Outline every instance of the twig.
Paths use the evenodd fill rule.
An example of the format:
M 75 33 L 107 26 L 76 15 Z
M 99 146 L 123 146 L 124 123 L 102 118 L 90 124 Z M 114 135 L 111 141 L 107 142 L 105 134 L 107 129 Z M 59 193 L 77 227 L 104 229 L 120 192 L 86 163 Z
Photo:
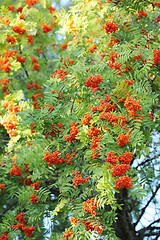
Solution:
M 154 198 L 156 195 L 156 194 L 160 188 L 160 184 L 159 184 L 156 189 L 155 192 L 154 191 L 152 196 L 147 203 L 144 208 L 143 207 L 140 215 L 138 219 L 134 224 L 134 227 L 136 227 L 136 226 L 139 222 L 143 215 L 146 209 L 151 202 Z

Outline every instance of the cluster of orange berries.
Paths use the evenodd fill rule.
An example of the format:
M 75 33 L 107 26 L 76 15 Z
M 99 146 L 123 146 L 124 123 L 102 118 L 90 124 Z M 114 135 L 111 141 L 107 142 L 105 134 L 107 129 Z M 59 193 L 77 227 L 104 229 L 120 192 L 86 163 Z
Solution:
M 33 56 L 29 59 L 31 59 L 33 65 L 32 69 L 33 70 L 31 71 L 36 70 L 38 73 L 39 69 L 40 64 L 38 64 L 38 60 Z
M 84 202 L 83 203 L 83 210 L 87 213 L 92 215 L 92 216 L 86 219 L 82 219 L 82 220 L 75 218 L 77 217 L 72 217 L 71 216 L 70 221 L 74 226 L 77 225 L 78 221 L 79 221 L 85 225 L 85 230 L 88 231 L 92 231 L 96 232 L 100 234 L 102 234 L 102 232 L 104 228 L 101 224 L 99 220 L 101 219 L 98 216 L 97 218 L 98 212 L 97 214 L 95 210 L 96 210 L 99 204 L 96 202 L 94 198 L 91 198 Z M 69 236 L 67 235 L 65 235 L 65 237 Z M 82 211 L 80 210 L 79 210 L 80 212 Z M 63 238 L 64 236 L 64 235 L 62 236 Z M 66 231 L 65 233 L 67 233 Z
M 119 179 L 116 179 L 115 182 L 115 188 L 119 188 L 118 189 L 122 188 L 126 188 L 127 189 L 133 186 L 133 182 L 131 182 L 131 177 L 126 176 L 123 176 L 119 177 Z
M 75 157 L 76 153 L 76 151 L 74 150 L 72 150 L 73 154 L 71 155 L 70 153 L 66 153 L 66 156 L 62 157 L 57 156 L 60 154 L 60 151 L 56 149 L 56 151 L 52 153 L 53 152 L 47 153 L 49 152 L 45 152 L 44 158 L 41 160 L 45 160 L 49 166 L 50 165 L 54 164 L 58 165 L 64 162 L 71 165 L 72 163 L 72 157 Z
M 16 37 L 7 35 L 6 39 L 8 43 L 10 43 L 12 46 L 16 41 L 17 40 Z
M 118 29 L 118 24 L 114 22 L 116 21 L 113 20 L 111 21 L 106 21 L 104 28 L 105 29 L 107 34 L 109 33 L 113 33 L 114 32 L 115 33 Z
M 48 32 L 52 31 L 52 27 L 47 25 L 48 24 L 45 24 L 41 23 L 40 25 L 44 33 L 48 33 Z
M 17 120 L 16 116 L 17 114 L 15 113 L 23 110 L 18 106 L 15 106 L 13 102 L 14 101 L 7 101 L 9 102 L 5 102 L 3 105 L 4 108 L 7 108 L 9 113 L 6 119 L 4 120 L 3 125 L 7 131 L 7 134 L 8 132 L 10 138 L 14 137 L 16 135 L 17 131 L 16 127 L 17 125 Z
M 35 109 L 37 109 L 42 108 L 37 104 L 39 104 L 38 100 L 36 99 L 44 97 L 44 95 L 40 93 L 37 93 L 36 90 L 33 90 L 35 94 L 32 96 L 32 100 L 35 101 L 31 104 L 33 105 Z M 32 90 L 33 87 L 37 89 L 42 89 L 42 88 L 41 86 L 36 83 L 38 82 L 33 82 L 35 83 L 27 83 L 27 89 Z M 32 56 L 31 60 L 33 64 L 35 61 L 39 61 L 37 59 Z
M 23 56 L 16 56 L 18 62 L 22 63 L 26 62 L 26 59 L 23 58 Z
M 67 43 L 63 43 L 62 46 L 62 51 L 63 51 L 67 48 L 68 44 Z
M 0 184 L 0 188 L 2 192 L 3 193 L 4 193 L 5 185 L 6 184 Z
M 89 157 L 93 157 L 91 158 L 96 159 L 97 157 L 101 157 L 100 156 L 99 152 L 100 153 L 99 148 L 100 146 L 101 148 L 101 144 L 99 147 L 99 144 L 97 143 L 101 142 L 101 138 L 102 138 L 100 134 L 98 137 L 94 136 L 92 137 L 91 142 L 91 147 L 90 148 L 93 152 L 93 154 Z
M 117 38 L 113 38 L 111 35 L 111 41 L 109 43 L 112 47 L 116 44 L 119 44 L 120 42 Z
M 133 56 L 133 59 L 136 60 L 143 59 L 141 54 L 139 55 Z
M 65 70 L 61 68 L 62 69 L 57 70 L 59 69 L 54 70 L 54 74 L 51 74 L 50 77 L 56 77 L 56 75 L 58 79 L 59 78 L 63 81 L 67 80 L 66 79 L 66 75 L 68 75 L 68 74 L 67 70 Z
M 8 95 L 9 93 L 7 85 L 8 85 L 9 80 L 7 79 L 4 79 L 0 80 L 0 82 L 2 85 L 3 86 L 2 89 L 4 92 L 4 96 Z
M 27 163 L 24 164 L 24 169 L 25 173 L 28 173 L 26 177 L 25 175 L 24 177 L 20 179 L 22 183 L 26 186 L 28 186 L 32 181 L 31 182 L 31 178 L 27 177 L 30 176 L 31 171 L 29 174 L 29 164 Z
M 32 40 L 34 37 L 34 36 L 30 34 L 26 36 L 28 39 L 28 44 L 33 44 L 35 42 Z
M 91 124 L 90 123 L 90 121 L 92 118 L 91 114 L 90 116 L 89 113 L 85 113 L 84 116 L 85 114 L 84 118 L 81 119 L 82 124 L 87 125 Z
M 23 223 L 27 222 L 26 221 L 26 219 L 24 217 L 24 212 L 21 213 L 15 217 L 15 220 L 17 220 Z
M 143 17 L 147 17 L 148 14 L 145 12 L 141 10 L 139 11 L 138 11 L 136 20 L 137 20 Z
M 86 81 L 85 83 L 84 81 L 85 85 L 85 86 L 90 87 L 92 91 L 100 90 L 100 88 L 97 88 L 97 85 L 102 82 L 103 82 L 103 77 L 102 76 L 98 74 L 98 75 L 91 76 L 90 74 L 90 76 Z
M 22 174 L 21 170 L 23 170 L 21 168 L 17 167 L 17 164 L 15 163 L 13 163 L 13 168 L 9 169 L 10 173 L 10 175 L 21 176 Z
M 22 12 L 23 8 L 22 6 L 17 9 L 17 10 L 14 9 L 14 5 L 10 5 L 12 6 L 7 6 L 8 10 L 14 12 Z
M 51 13 L 57 10 L 55 9 L 57 8 L 54 8 L 51 6 L 48 7 L 48 8 L 50 12 Z
M 71 165 L 72 163 L 72 157 L 70 153 L 66 153 L 66 157 L 65 161 L 66 163 Z
M 31 183 L 30 188 L 33 187 L 34 187 L 34 190 L 39 190 L 40 183 L 38 182 L 36 182 L 32 184 Z
M 100 130 L 95 127 L 89 127 L 91 128 L 87 131 L 86 135 L 89 135 L 91 138 L 98 135 L 100 132 Z
M 76 135 L 77 135 L 79 131 L 77 127 L 79 125 L 74 123 L 76 122 L 72 121 L 70 124 L 70 134 L 66 136 L 63 137 L 67 140 L 65 141 L 67 141 L 72 143 L 75 139 L 76 141 Z
M 122 64 L 120 64 L 117 62 L 115 62 L 109 61 L 107 65 L 112 69 L 114 69 L 120 71 L 120 73 L 116 74 L 118 75 L 119 74 L 120 76 L 121 72 L 122 74 L 121 69 Z
M 9 19 L 5 16 L 6 17 L 0 17 L 0 18 L 5 26 L 8 26 L 10 23 Z
M 44 97 L 44 95 L 40 93 L 36 93 L 36 94 L 32 96 L 32 100 L 35 101 L 36 99 Z
M 101 112 L 110 112 L 110 111 L 112 112 L 116 110 L 116 104 L 112 103 L 114 104 L 109 103 L 111 100 L 110 96 L 104 95 L 105 97 L 105 99 L 101 99 L 97 98 L 95 98 L 100 100 L 100 105 L 94 106 L 89 106 L 89 109 L 92 109 L 92 112 L 95 113 L 96 111 Z
M 156 6 L 160 7 L 160 3 L 155 1 L 156 0 L 154 0 L 151 2 L 155 5 L 153 6 Z
M 69 239 L 73 234 L 73 232 L 69 231 L 65 231 L 63 235 L 61 237 Z
M 97 48 L 96 44 L 94 44 L 87 50 L 90 51 L 92 54 Z
M 23 212 L 21 213 L 15 217 L 15 220 L 20 221 L 15 225 L 10 226 L 11 229 L 19 229 L 20 231 L 24 231 L 24 234 L 29 237 L 32 237 L 33 233 L 32 232 L 37 230 L 33 227 L 34 226 L 28 227 L 23 224 L 27 222 L 25 218 L 24 217 L 24 212 Z
M 112 55 L 109 57 L 112 63 L 114 63 L 116 58 L 118 57 L 118 54 L 114 52 L 109 53 Z
M 39 3 L 39 1 L 37 0 L 28 0 L 24 1 L 28 4 L 28 8 L 30 8 L 34 5 Z
M 6 73 L 10 72 L 10 69 L 11 63 L 9 62 L 10 58 L 14 58 L 14 56 L 18 53 L 15 51 L 11 51 L 7 50 L 7 52 L 6 50 L 3 57 L 0 57 L 0 69 L 4 71 Z
M 15 25 L 17 26 L 13 26 L 12 29 L 15 33 L 17 33 L 21 35 L 25 35 L 23 34 L 27 31 L 20 26 L 21 25 Z
M 27 83 L 27 89 L 31 89 L 30 90 L 34 87 L 37 89 L 42 89 L 42 87 L 40 85 L 39 86 L 37 82 L 33 82 L 35 83 Z M 36 58 L 32 57 L 31 59 L 32 63 L 36 61 L 34 59 Z M 38 60 L 37 61 L 38 63 Z
M 98 214 L 96 212 L 95 209 L 97 209 L 98 205 L 97 201 L 93 200 L 95 199 L 93 198 L 89 199 L 87 201 L 83 202 L 83 210 L 88 213 L 90 213 L 94 216 Z
M 108 152 L 107 154 L 107 158 L 105 158 L 106 162 L 108 163 L 110 168 L 111 168 L 111 176 L 114 177 L 119 177 L 119 179 L 116 179 L 115 182 L 115 188 L 119 188 L 117 189 L 123 188 L 127 188 L 127 189 L 132 186 L 133 186 L 133 182 L 131 182 L 131 177 L 125 176 L 121 176 L 124 174 L 128 171 L 129 171 L 131 160 L 132 162 L 132 153 L 130 152 L 126 152 L 122 155 L 115 156 L 114 153 L 115 152 Z
M 155 48 L 153 51 L 153 58 L 154 64 L 152 65 L 155 65 L 159 63 L 160 63 L 160 49 L 156 50 Z
M 9 236 L 8 236 L 7 232 L 2 232 L 4 233 L 0 236 L 0 240 L 9 240 Z
M 127 120 L 124 114 L 120 115 L 122 116 L 117 116 L 117 114 L 114 115 L 112 112 L 103 112 L 99 115 L 101 120 L 104 120 L 109 122 L 113 124 L 112 125 L 113 127 L 115 122 L 116 123 L 120 125 L 122 127 L 124 127 L 127 121 Z
M 132 97 L 127 97 L 125 100 L 124 104 L 124 108 L 125 106 L 129 112 L 129 116 L 128 114 L 129 117 L 133 117 L 137 115 L 136 111 L 137 113 L 137 111 L 141 111 L 141 107 L 139 103 L 140 103 L 140 100 L 136 100 Z
M 31 194 L 30 196 L 30 200 L 32 203 L 33 204 L 37 204 L 39 201 L 38 197 L 34 194 Z
M 102 232 L 104 228 L 103 225 L 102 227 L 100 222 L 96 222 L 95 220 L 91 220 L 89 221 L 88 219 L 84 219 L 80 221 L 85 225 L 86 228 L 84 229 L 87 231 L 92 231 L 96 232 L 100 234 L 102 234 Z M 92 219 L 91 217 L 90 219 Z
M 74 64 L 74 59 L 66 58 L 67 59 L 63 59 L 62 61 L 65 65 L 65 67 L 67 67 Z
M 121 75 L 122 72 L 121 69 L 122 64 L 120 64 L 117 62 L 115 62 L 115 60 L 118 56 L 117 53 L 111 52 L 111 56 L 109 58 L 112 60 L 108 61 L 107 65 L 112 69 L 118 70 L 120 72 L 115 74 L 117 75 Z
M 121 134 L 116 138 L 118 139 L 117 144 L 118 145 L 121 147 L 130 142 L 128 139 L 132 136 L 128 134 L 127 135 L 123 133 Z
M 52 112 L 55 108 L 51 105 L 50 104 L 46 104 L 45 103 L 44 108 L 47 107 L 48 107 L 48 112 Z M 53 125 L 52 123 L 51 125 Z
M 64 159 L 58 156 L 60 153 L 60 151 L 56 149 L 56 151 L 52 153 L 51 151 L 51 153 L 45 152 L 45 154 L 43 160 L 45 160 L 46 161 L 48 165 L 56 164 L 57 165 L 61 164 L 64 160 Z
M 89 181 L 90 177 L 87 177 L 83 179 L 81 174 L 79 173 L 81 172 L 76 169 L 76 171 L 73 171 L 72 175 L 76 175 L 75 176 L 73 180 L 73 185 L 76 187 L 78 187 L 79 184 L 84 184 L 86 181 L 88 184 L 88 179 Z
M 119 176 L 119 177 L 128 171 L 129 171 L 130 165 L 128 164 L 118 164 L 112 168 L 111 172 L 111 176 L 114 177 Z

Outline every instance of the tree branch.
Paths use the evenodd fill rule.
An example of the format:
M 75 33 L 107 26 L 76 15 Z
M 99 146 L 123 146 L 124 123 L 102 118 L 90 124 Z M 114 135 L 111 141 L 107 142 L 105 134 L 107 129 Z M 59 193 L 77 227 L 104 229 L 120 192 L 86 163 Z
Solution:
M 159 184 L 156 189 L 155 192 L 154 191 L 152 196 L 147 203 L 144 208 L 143 207 L 140 215 L 138 219 L 134 224 L 135 228 L 136 227 L 143 215 L 146 209 L 151 202 L 154 198 L 156 195 L 156 194 L 160 188 L 160 184 Z
M 157 154 L 159 155 L 152 157 L 154 158 L 150 158 L 150 157 L 141 163 L 137 165 L 138 166 L 134 168 L 136 169 L 137 171 L 138 167 L 142 166 L 146 163 L 151 162 L 153 160 L 158 158 L 159 156 L 160 158 L 160 154 Z

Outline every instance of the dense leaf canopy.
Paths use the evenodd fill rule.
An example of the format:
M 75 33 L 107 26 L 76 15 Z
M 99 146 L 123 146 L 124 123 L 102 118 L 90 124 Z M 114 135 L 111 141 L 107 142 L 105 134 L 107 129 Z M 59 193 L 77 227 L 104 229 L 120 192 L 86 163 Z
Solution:
M 160 232 L 160 216 L 157 205 L 158 201 L 160 170 L 158 163 L 159 159 L 159 135 L 160 47 L 159 25 L 160 19 L 159 9 L 160 1 L 130 0 L 75 0 L 67 11 L 56 3 L 48 0 L 22 0 L 16 1 L 6 0 L 0 2 L 0 26 L 1 30 L 0 43 L 0 124 L 0 239 L 58 239 L 111 239 L 115 240 L 122 239 L 127 240 L 158 239 Z M 150 205 L 155 216 L 148 215 Z M 149 221 L 144 221 L 145 213 Z

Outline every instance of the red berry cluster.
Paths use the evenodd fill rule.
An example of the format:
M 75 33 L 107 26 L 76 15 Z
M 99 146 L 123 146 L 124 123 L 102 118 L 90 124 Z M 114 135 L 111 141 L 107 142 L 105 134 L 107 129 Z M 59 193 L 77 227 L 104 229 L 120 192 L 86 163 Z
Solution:
M 70 124 L 70 134 L 66 136 L 63 137 L 67 140 L 65 141 L 67 141 L 72 143 L 75 139 L 76 141 L 76 135 L 78 134 L 79 130 L 77 128 L 78 124 L 75 124 L 75 122 L 73 120 Z
M 126 135 L 124 133 L 120 134 L 117 138 L 118 139 L 117 144 L 118 145 L 121 147 L 130 142 L 128 139 L 129 139 L 131 135 L 128 134 Z
M 96 222 L 95 220 L 84 219 L 80 221 L 85 225 L 86 228 L 84 229 L 87 231 L 92 231 L 96 232 L 100 234 L 102 234 L 102 232 L 104 228 L 103 225 L 102 227 L 100 222 Z M 92 219 L 91 217 L 90 219 Z
M 133 117 L 137 115 L 136 113 L 137 111 L 141 111 L 141 107 L 139 103 L 140 103 L 140 100 L 136 100 L 132 97 L 127 97 L 125 100 L 124 104 L 124 108 L 125 106 L 129 112 L 129 117 Z
M 90 121 L 92 118 L 91 114 L 90 116 L 89 113 L 85 113 L 84 116 L 85 114 L 84 118 L 81 119 L 82 124 L 87 125 L 91 124 L 90 123 Z
M 10 173 L 10 175 L 21 176 L 22 174 L 21 170 L 23 170 L 21 168 L 17 167 L 17 164 L 15 163 L 13 163 L 13 168 L 9 169 Z
M 61 237 L 69 239 L 73 234 L 73 232 L 69 231 L 65 231 L 63 235 Z
M 131 177 L 125 176 L 121 176 L 120 178 L 115 180 L 115 188 L 119 188 L 118 189 L 122 188 L 126 188 L 127 189 L 133 186 L 133 182 L 131 182 Z
M 100 134 L 98 137 L 94 136 L 92 137 L 91 142 L 91 147 L 90 148 L 93 152 L 93 154 L 89 157 L 93 157 L 91 158 L 96 159 L 97 157 L 101 157 L 100 156 L 99 152 L 100 153 L 99 149 L 100 151 L 99 147 L 101 147 L 98 143 L 102 141 L 100 139 L 102 138 Z
M 9 81 L 8 79 L 2 79 L 3 80 L 0 80 L 1 85 L 2 83 L 2 89 L 4 92 L 4 96 L 8 95 L 9 93 L 7 85 L 8 85 Z
M 47 25 L 48 24 L 45 24 L 41 23 L 40 25 L 44 33 L 48 33 L 48 32 L 52 31 L 52 27 Z
M 15 33 L 17 33 L 21 35 L 25 35 L 23 34 L 27 31 L 24 29 L 19 25 L 15 26 L 13 26 L 12 29 Z
M 61 68 L 61 69 L 58 70 L 57 68 L 54 72 L 54 74 L 51 74 L 50 77 L 55 77 L 59 78 L 63 81 L 65 82 L 66 78 L 66 74 L 67 76 L 68 74 L 67 70 L 65 70 Z
M 33 187 L 34 187 L 34 190 L 39 190 L 40 183 L 38 182 L 36 182 L 32 184 L 31 183 L 30 188 Z
M 2 192 L 3 193 L 4 193 L 5 185 L 6 184 L 0 184 L 0 188 Z
M 90 87 L 91 87 L 92 92 L 93 91 L 100 90 L 100 88 L 97 88 L 97 85 L 102 82 L 103 82 L 103 77 L 102 76 L 98 74 L 98 75 L 91 76 L 90 74 L 90 76 L 86 81 L 85 83 L 84 81 L 85 85 L 85 86 Z
M 98 135 L 101 131 L 95 127 L 89 127 L 91 128 L 87 131 L 86 135 L 89 135 L 91 138 Z
M 60 151 L 56 149 L 56 151 L 52 153 L 53 152 L 47 153 L 49 152 L 45 152 L 44 158 L 41 160 L 45 160 L 46 161 L 48 165 L 56 164 L 57 165 L 61 164 L 64 160 L 64 159 L 58 156 L 60 153 Z
M 0 236 L 0 240 L 9 240 L 9 236 L 8 236 L 7 232 L 5 232 Z
M 130 165 L 128 164 L 118 164 L 112 168 L 111 172 L 111 176 L 114 177 L 119 176 L 119 177 L 125 173 L 127 172 L 125 171 L 129 171 Z
M 10 226 L 11 229 L 19 229 L 20 231 L 24 231 L 24 234 L 29 237 L 32 237 L 33 233 L 32 232 L 37 230 L 33 227 L 34 226 L 28 227 L 23 224 L 27 222 L 25 218 L 24 217 L 24 212 L 22 212 L 22 213 L 16 216 L 15 219 L 15 220 L 20 221 L 15 225 Z
M 39 201 L 38 197 L 34 194 L 31 194 L 30 196 L 30 200 L 32 203 L 33 204 L 37 204 Z
M 107 158 L 105 158 L 106 162 L 108 163 L 110 168 L 111 168 L 111 176 L 114 177 L 119 177 L 119 179 L 116 179 L 115 182 L 115 188 L 119 188 L 117 189 L 123 188 L 127 188 L 127 189 L 132 186 L 133 186 L 133 182 L 131 182 L 131 177 L 125 176 L 121 176 L 124 174 L 128 171 L 129 171 L 131 160 L 132 162 L 132 153 L 130 152 L 126 152 L 122 155 L 115 156 L 114 153 L 115 152 L 108 152 L 107 154 Z
M 114 22 L 116 21 L 113 20 L 111 21 L 106 21 L 104 28 L 105 29 L 107 34 L 110 33 L 116 32 L 118 29 L 118 24 Z
M 24 1 L 28 4 L 28 8 L 30 8 L 36 4 L 40 3 L 39 2 L 38 0 L 28 0 Z
M 93 200 L 95 199 L 93 198 L 89 199 L 87 201 L 83 202 L 83 210 L 88 213 L 90 213 L 94 216 L 98 214 L 96 212 L 95 209 L 97 209 L 98 205 L 97 201 Z
M 159 63 L 160 63 L 160 49 L 156 50 L 155 48 L 153 51 L 153 58 L 154 64 L 152 65 L 155 65 Z
M 111 100 L 110 96 L 104 95 L 105 97 L 105 99 L 99 99 L 100 101 L 100 105 L 94 106 L 89 106 L 89 109 L 92 109 L 92 112 L 95 113 L 96 111 L 101 112 L 110 112 L 110 111 L 112 112 L 116 110 L 116 104 L 112 103 L 114 104 L 109 103 Z
M 86 182 L 88 183 L 88 181 L 90 178 L 91 177 L 87 177 L 83 179 L 81 174 L 79 173 L 81 172 L 76 169 L 75 173 L 74 170 L 72 174 L 72 175 L 76 175 L 75 176 L 73 180 L 73 185 L 76 187 L 78 187 L 79 184 L 82 184 Z
M 148 14 L 145 12 L 141 10 L 139 11 L 138 11 L 136 20 L 137 20 L 143 17 L 147 17 Z

